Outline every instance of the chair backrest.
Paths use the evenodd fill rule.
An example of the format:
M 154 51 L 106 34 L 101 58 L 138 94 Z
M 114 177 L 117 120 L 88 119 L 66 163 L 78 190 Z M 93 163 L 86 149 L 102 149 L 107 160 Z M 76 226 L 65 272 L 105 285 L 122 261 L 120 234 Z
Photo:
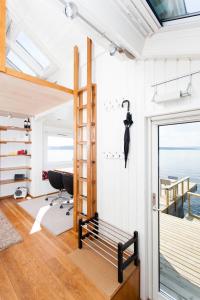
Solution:
M 52 187 L 58 190 L 62 190 L 63 188 L 62 174 L 54 171 L 48 171 L 48 178 L 50 183 Z
M 62 178 L 64 189 L 71 195 L 73 195 L 73 175 L 71 174 L 62 174 Z

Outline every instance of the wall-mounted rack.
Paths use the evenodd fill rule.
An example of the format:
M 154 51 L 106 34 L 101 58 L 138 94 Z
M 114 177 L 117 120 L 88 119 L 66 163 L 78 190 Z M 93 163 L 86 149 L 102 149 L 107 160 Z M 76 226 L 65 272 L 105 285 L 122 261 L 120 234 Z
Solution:
M 97 213 L 95 213 L 95 216 L 84 221 L 81 219 L 79 220 L 78 243 L 79 250 L 83 248 L 83 244 L 106 260 L 109 263 L 117 269 L 118 273 L 118 282 L 121 283 L 123 282 L 123 274 L 126 268 L 133 262 L 137 267 L 139 265 L 138 248 L 138 233 L 136 230 L 133 235 L 133 236 L 104 221 L 99 218 Z

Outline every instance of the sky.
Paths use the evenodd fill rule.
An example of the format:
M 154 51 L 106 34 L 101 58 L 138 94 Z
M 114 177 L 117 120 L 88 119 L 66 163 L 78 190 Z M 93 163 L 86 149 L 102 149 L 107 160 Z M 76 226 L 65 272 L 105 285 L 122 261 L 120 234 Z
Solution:
M 200 1 L 198 0 L 185 0 L 185 2 L 186 8 L 188 13 L 192 13 L 200 11 Z
M 159 138 L 160 147 L 200 147 L 200 122 L 192 122 L 194 123 L 190 123 L 178 124 L 174 125 L 160 126 L 159 133 L 160 133 Z

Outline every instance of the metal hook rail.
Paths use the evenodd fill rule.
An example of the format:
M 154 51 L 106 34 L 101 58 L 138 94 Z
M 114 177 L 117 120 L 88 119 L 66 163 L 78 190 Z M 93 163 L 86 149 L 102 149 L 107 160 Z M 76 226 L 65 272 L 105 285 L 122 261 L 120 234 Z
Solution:
M 187 74 L 174 78 L 164 81 L 156 83 L 150 86 L 152 87 L 156 87 L 160 85 L 164 85 L 163 84 L 178 80 L 184 78 L 188 77 L 192 77 L 192 76 L 200 73 L 200 70 L 198 71 Z
M 106 222 L 100 220 L 97 213 L 96 213 L 94 217 L 83 221 L 81 218 L 79 221 L 78 244 L 79 249 L 82 249 L 83 245 L 84 244 L 107 261 L 112 265 L 118 270 L 118 282 L 121 283 L 123 282 L 123 272 L 133 261 L 136 266 L 139 264 L 138 249 L 138 233 L 136 230 L 132 236 L 122 231 L 115 226 L 113 230 L 112 225 L 105 226 Z M 133 253 L 128 250 L 127 249 L 134 244 L 134 251 Z

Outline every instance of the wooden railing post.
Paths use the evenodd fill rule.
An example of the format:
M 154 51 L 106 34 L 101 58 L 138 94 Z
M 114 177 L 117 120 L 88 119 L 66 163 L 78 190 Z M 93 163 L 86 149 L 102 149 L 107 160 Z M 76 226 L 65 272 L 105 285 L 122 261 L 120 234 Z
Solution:
M 189 192 L 190 188 L 190 178 L 188 178 L 187 181 L 187 189 Z
M 182 199 L 182 205 L 184 201 L 184 182 L 181 183 Z
M 169 205 L 169 190 L 167 188 L 167 194 L 166 197 L 167 195 L 166 199 L 166 204 L 168 209 Z
M 190 193 L 186 194 L 188 195 L 188 213 L 190 217 L 191 214 L 191 200 Z

